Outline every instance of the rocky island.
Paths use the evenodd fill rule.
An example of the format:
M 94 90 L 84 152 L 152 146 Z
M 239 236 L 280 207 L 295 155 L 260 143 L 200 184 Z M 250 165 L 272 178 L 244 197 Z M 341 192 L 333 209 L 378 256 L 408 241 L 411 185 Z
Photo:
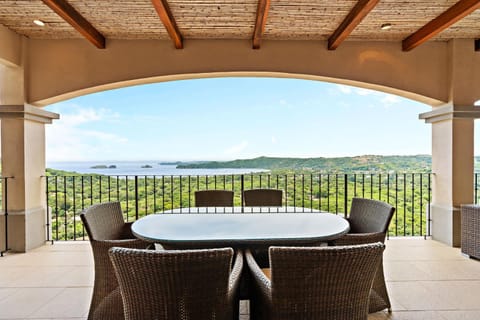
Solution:
M 115 169 L 117 168 L 116 165 L 95 165 L 90 167 L 92 169 Z

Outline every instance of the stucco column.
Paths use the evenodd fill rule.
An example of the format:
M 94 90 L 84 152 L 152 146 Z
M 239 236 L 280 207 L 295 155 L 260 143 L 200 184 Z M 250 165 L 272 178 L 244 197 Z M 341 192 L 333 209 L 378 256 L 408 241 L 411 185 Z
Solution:
M 2 177 L 14 177 L 8 180 L 8 247 L 13 251 L 24 252 L 44 244 L 46 240 L 46 206 L 45 181 L 43 177 L 45 173 L 45 124 L 51 123 L 52 119 L 59 119 L 58 114 L 49 112 L 27 105 L 0 105 L 1 131 L 1 151 Z M 0 218 L 0 240 L 2 251 L 5 244 L 5 210 Z
M 474 118 L 480 118 L 480 108 L 470 106 L 470 107 L 447 105 L 437 108 L 431 112 L 421 114 L 420 118 L 432 124 L 432 161 L 433 183 L 431 213 L 432 222 L 431 227 L 433 239 L 441 241 L 452 246 L 458 247 L 461 243 L 461 229 L 460 204 L 473 203 L 474 147 L 473 139 L 474 135 Z

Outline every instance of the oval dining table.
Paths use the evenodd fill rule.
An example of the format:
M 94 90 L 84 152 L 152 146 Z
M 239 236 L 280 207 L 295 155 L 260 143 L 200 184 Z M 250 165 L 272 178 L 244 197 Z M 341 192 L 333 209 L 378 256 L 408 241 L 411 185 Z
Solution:
M 345 219 L 338 215 L 300 207 L 287 207 L 226 207 L 184 208 L 171 210 L 143 217 L 132 224 L 132 231 L 135 236 L 144 240 L 157 243 L 172 249 L 223 247 L 246 248 L 268 247 L 273 245 L 288 246 L 298 246 L 315 245 L 336 239 L 349 232 L 349 224 Z

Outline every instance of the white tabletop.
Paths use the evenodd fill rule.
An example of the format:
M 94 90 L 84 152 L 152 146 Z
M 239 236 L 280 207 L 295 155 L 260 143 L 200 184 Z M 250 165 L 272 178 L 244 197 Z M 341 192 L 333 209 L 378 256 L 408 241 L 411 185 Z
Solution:
M 275 245 L 307 245 L 336 239 L 349 231 L 349 223 L 340 216 L 334 214 L 320 212 L 306 208 L 282 207 L 234 207 L 221 208 L 186 208 L 173 210 L 162 213 L 149 215 L 140 219 L 133 223 L 132 228 L 134 235 L 142 239 L 167 245 L 183 247 L 222 246 L 242 247 L 258 245 L 264 246 Z

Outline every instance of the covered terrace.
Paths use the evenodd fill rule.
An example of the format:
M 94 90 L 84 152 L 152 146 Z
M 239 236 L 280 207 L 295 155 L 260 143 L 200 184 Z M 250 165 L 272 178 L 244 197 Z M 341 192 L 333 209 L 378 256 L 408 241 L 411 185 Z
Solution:
M 2 177 L 9 177 L 8 193 L 3 189 L 4 206 L 0 223 L 0 248 L 5 247 L 7 238 L 9 252 L 30 252 L 24 255 L 14 254 L 1 261 L 0 303 L 2 312 L 8 318 L 85 318 L 91 278 L 87 243 L 45 247 L 47 212 L 45 189 L 45 126 L 61 116 L 42 109 L 46 105 L 88 93 L 138 84 L 206 77 L 249 76 L 288 77 L 348 84 L 395 94 L 429 104 L 433 110 L 420 116 L 432 129 L 432 241 L 392 239 L 387 244 L 387 276 L 395 305 L 393 319 L 478 319 L 478 306 L 469 300 L 470 293 L 478 291 L 478 264 L 462 256 L 457 248 L 460 244 L 460 204 L 473 203 L 474 143 L 474 119 L 480 116 L 476 103 L 480 97 L 480 0 L 407 1 L 351 0 L 334 1 L 206 0 L 191 1 L 165 0 L 116 1 L 110 0 L 5 0 L 0 3 L 0 100 Z M 57 252 L 65 249 L 69 257 L 87 257 L 87 264 L 76 283 L 68 281 L 51 290 L 52 282 L 15 282 L 15 272 L 35 275 L 45 250 L 52 254 L 46 264 L 55 262 Z M 76 295 L 75 291 L 82 291 L 86 301 L 75 300 L 79 312 L 64 314 L 58 309 L 48 309 L 48 301 L 40 301 L 35 310 L 26 310 L 20 303 L 16 308 L 26 314 L 9 313 L 10 299 L 22 296 L 23 291 L 27 292 L 22 299 L 29 301 L 29 295 L 44 292 L 51 296 Z M 63 279 L 70 272 L 68 268 L 57 267 L 56 279 Z M 413 268 L 419 272 L 414 276 L 404 275 L 401 271 Z M 412 259 L 404 265 L 392 260 L 407 256 Z M 425 281 L 413 289 L 412 283 L 400 283 L 404 280 L 414 282 Z M 433 257 L 429 263 L 422 264 L 424 257 Z M 4 224 L 8 211 L 8 229 Z M 26 269 L 17 269 L 17 262 Z M 432 270 L 446 273 L 435 275 Z M 439 282 L 437 287 L 430 280 Z
M 0 248 L 7 247 L 9 252 L 0 262 L 0 318 L 15 319 L 33 318 L 82 319 L 86 317 L 92 282 L 90 250 L 87 242 L 47 245 L 47 209 L 45 191 L 45 126 L 61 116 L 42 109 L 48 104 L 98 91 L 138 84 L 206 77 L 250 76 L 286 77 L 341 83 L 392 93 L 428 104 L 433 110 L 420 116 L 432 129 L 432 240 L 392 239 L 387 242 L 386 261 L 387 282 L 393 301 L 393 314 L 372 314 L 369 319 L 479 319 L 479 307 L 475 298 L 479 293 L 478 263 L 461 255 L 458 247 L 460 243 L 460 205 L 473 202 L 474 143 L 474 119 L 480 116 L 476 103 L 480 97 L 480 0 L 407 1 L 351 0 L 334 1 L 206 0 L 191 1 L 163 0 L 116 1 L 110 0 L 5 0 L 0 2 L 0 99 L 2 176 L 8 179 L 8 194 L 3 183 L 3 210 L 0 219 Z M 243 318 L 248 319 L 248 307 L 244 305 Z M 8 228 L 4 223 L 8 211 Z
M 473 104 L 479 99 L 480 75 L 480 10 L 480 1 L 466 0 L 424 1 L 416 0 L 402 1 L 354 0 L 342 1 L 273 1 L 265 0 L 231 1 L 204 0 L 195 2 L 171 0 L 115 1 L 111 0 L 39 0 L 31 1 L 5 0 L 0 5 L 0 116 L 2 120 L 2 176 L 12 177 L 7 200 L 10 217 L 9 250 L 24 252 L 45 243 L 46 201 L 42 177 L 45 172 L 45 141 L 44 126 L 60 116 L 41 109 L 44 105 L 92 92 L 136 84 L 191 78 L 237 76 L 259 76 L 300 78 L 349 84 L 404 96 L 431 105 L 433 111 L 420 115 L 432 128 L 432 170 L 434 174 L 432 208 L 432 237 L 452 246 L 460 245 L 460 227 L 459 204 L 473 202 L 473 145 L 474 119 L 480 114 Z

